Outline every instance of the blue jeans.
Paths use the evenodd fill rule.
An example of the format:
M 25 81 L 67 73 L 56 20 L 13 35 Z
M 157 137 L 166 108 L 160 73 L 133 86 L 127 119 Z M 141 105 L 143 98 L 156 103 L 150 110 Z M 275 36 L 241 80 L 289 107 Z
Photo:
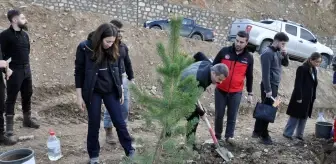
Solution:
M 283 133 L 285 136 L 292 137 L 295 129 L 296 129 L 296 137 L 300 137 L 303 138 L 303 135 L 307 120 L 308 119 L 301 119 L 293 117 L 289 117 L 288 121 L 285 128 L 284 133 Z
M 90 158 L 95 158 L 99 157 L 100 148 L 99 139 L 99 133 L 101 117 L 101 111 L 102 99 L 106 107 L 106 108 L 112 117 L 112 121 L 116 128 L 117 133 L 120 143 L 124 149 L 126 156 L 132 151 L 134 151 L 132 144 L 131 138 L 127 129 L 126 124 L 122 118 L 122 115 L 120 103 L 118 96 L 114 93 L 110 94 L 99 94 L 94 92 L 91 100 L 91 104 L 86 104 L 88 113 L 88 126 L 87 143 L 87 147 L 88 153 Z
M 126 125 L 128 121 L 129 107 L 129 97 L 130 97 L 128 89 L 128 80 L 126 74 L 123 74 L 123 80 L 124 98 L 124 102 L 121 106 L 122 117 L 126 123 Z M 107 110 L 105 108 L 104 117 L 104 128 L 109 128 L 113 127 L 113 126 L 110 115 L 109 114 Z
M 229 93 L 222 91 L 220 91 L 217 87 L 215 90 L 215 134 L 217 139 L 221 139 L 221 135 L 223 130 L 223 122 L 226 106 L 227 108 L 227 121 L 225 134 L 225 138 L 230 138 L 234 137 L 234 133 L 236 121 L 236 119 L 242 95 L 242 92 L 233 93 Z

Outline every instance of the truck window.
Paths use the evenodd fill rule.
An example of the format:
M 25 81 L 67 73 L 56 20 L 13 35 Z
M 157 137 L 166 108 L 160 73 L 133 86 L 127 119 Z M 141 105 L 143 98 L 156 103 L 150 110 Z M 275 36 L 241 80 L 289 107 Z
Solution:
M 310 41 L 314 40 L 315 38 L 311 33 L 306 30 L 301 28 L 301 32 L 300 37 L 301 38 L 305 40 Z
M 188 19 L 183 19 L 182 24 L 185 25 L 190 25 L 194 22 L 192 20 Z
M 275 21 L 260 21 L 260 23 L 267 24 L 271 24 Z
M 297 36 L 297 27 L 289 24 L 286 24 L 285 27 L 285 31 L 290 34 L 294 36 Z

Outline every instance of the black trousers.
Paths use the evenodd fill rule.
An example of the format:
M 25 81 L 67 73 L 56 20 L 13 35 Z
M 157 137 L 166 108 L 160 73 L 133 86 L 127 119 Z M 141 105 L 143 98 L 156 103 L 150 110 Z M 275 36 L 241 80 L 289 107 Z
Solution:
M 187 141 L 193 144 L 194 142 L 195 144 L 196 137 L 196 133 L 200 118 L 199 115 L 199 111 L 198 113 L 197 109 L 188 117 L 187 118 L 187 122 L 188 120 L 187 127 L 187 131 L 186 135 Z
M 262 136 L 260 137 L 264 137 L 264 138 L 269 136 L 268 132 L 268 128 L 269 122 L 262 120 L 256 119 L 254 128 L 254 132 L 260 135 Z M 266 98 L 266 93 L 265 93 L 263 84 L 262 82 L 260 87 L 261 91 L 261 99 L 264 104 L 267 104 L 272 105 L 274 101 L 270 98 Z M 273 98 L 277 97 L 278 93 L 278 86 L 276 85 L 271 84 L 272 96 Z
M 187 123 L 187 127 L 186 138 L 189 143 L 193 144 L 195 143 L 196 135 L 197 128 L 200 120 L 200 116 L 202 116 L 206 113 L 197 105 L 196 104 L 195 111 L 191 113 L 187 118 L 186 116 Z M 171 136 L 171 132 L 169 130 L 165 135 L 166 137 L 170 137 Z
M 3 135 L 5 131 L 4 126 L 4 119 L 5 103 L 5 87 L 2 75 L 0 75 L 0 79 L 1 77 L 0 82 L 0 135 Z
M 6 110 L 6 115 L 14 115 L 15 113 L 14 109 L 17 96 L 19 92 L 21 93 L 22 103 L 22 107 L 23 113 L 26 113 L 31 111 L 31 99 L 33 91 L 32 86 L 32 78 L 30 66 L 28 64 L 26 65 L 10 65 L 10 67 L 13 71 L 13 73 L 7 82 L 7 89 Z

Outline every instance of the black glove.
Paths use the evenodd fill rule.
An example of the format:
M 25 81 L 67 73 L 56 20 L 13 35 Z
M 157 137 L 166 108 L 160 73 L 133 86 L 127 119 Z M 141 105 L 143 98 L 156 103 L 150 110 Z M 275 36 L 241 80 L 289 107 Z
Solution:
M 196 112 L 198 115 L 203 116 L 205 114 L 205 110 L 204 112 L 197 104 L 196 106 Z

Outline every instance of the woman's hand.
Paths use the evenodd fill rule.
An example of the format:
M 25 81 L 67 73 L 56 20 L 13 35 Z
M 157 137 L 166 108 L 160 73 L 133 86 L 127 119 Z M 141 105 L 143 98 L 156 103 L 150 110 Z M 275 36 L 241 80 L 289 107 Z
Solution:
M 77 104 L 80 110 L 83 112 L 86 107 L 86 106 L 82 97 L 80 96 L 81 97 L 77 97 Z
M 124 93 L 122 91 L 122 95 L 120 99 L 120 104 L 123 105 L 124 101 Z
M 4 68 L 8 67 L 8 62 L 4 60 L 0 60 L 0 68 Z
M 9 79 L 13 72 L 10 68 L 7 67 L 6 72 L 6 80 L 10 80 Z
M 86 109 L 86 106 L 84 101 L 82 97 L 82 89 L 80 88 L 76 88 L 77 98 L 77 102 L 76 102 L 78 106 L 78 107 L 81 111 L 85 111 L 83 110 Z

